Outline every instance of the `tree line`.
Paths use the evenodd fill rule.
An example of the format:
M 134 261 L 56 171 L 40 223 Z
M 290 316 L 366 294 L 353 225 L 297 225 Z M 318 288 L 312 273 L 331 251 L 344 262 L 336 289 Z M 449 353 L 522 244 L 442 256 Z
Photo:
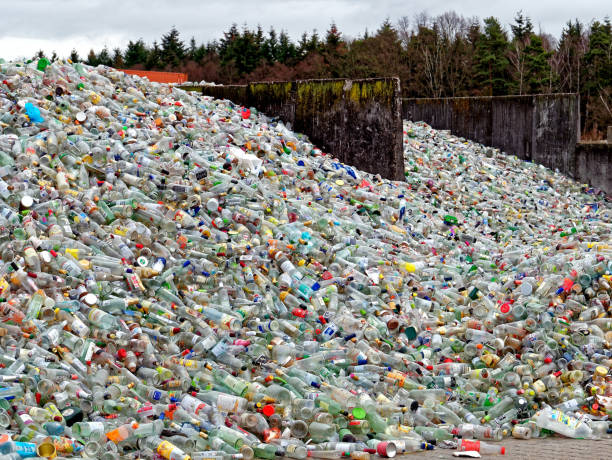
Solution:
M 130 41 L 125 49 L 91 51 L 83 61 L 91 65 L 101 64 L 122 68 L 186 72 L 191 81 L 207 81 L 227 84 L 260 81 L 320 78 L 362 78 L 397 75 L 401 78 L 404 97 L 440 97 L 575 92 L 581 95 L 582 132 L 584 137 L 601 138 L 607 125 L 612 125 L 612 25 L 609 17 L 586 24 L 578 20 L 568 21 L 558 39 L 534 28 L 531 18 L 518 11 L 508 29 L 495 17 L 484 18 L 466 17 L 451 11 L 435 16 L 419 13 L 412 18 L 403 17 L 396 21 L 385 20 L 376 31 L 366 31 L 355 39 L 344 35 L 333 22 L 321 37 L 316 31 L 303 34 L 297 42 L 292 41 L 286 31 L 251 29 L 247 26 L 232 25 L 220 39 L 199 45 L 193 37 L 186 44 L 175 27 L 149 46 L 142 39 Z M 74 61 L 82 60 L 74 50 L 70 57 Z

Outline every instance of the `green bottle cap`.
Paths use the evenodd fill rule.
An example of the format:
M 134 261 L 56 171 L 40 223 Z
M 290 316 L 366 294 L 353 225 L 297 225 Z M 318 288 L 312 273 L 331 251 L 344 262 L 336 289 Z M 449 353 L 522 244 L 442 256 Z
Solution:
M 46 68 L 50 63 L 50 61 L 44 57 L 40 59 L 39 60 L 37 64 L 37 69 L 44 72 Z
M 360 407 L 356 407 L 352 410 L 352 414 L 355 419 L 361 420 L 365 419 L 366 415 L 366 413 L 364 409 Z
M 414 327 L 410 326 L 405 329 L 405 333 L 406 337 L 410 340 L 412 340 L 416 339 L 417 333 L 416 334 L 416 330 Z

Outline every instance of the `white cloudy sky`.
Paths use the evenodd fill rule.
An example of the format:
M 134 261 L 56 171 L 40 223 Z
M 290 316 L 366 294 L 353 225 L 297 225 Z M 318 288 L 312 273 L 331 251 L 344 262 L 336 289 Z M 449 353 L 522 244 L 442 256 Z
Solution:
M 513 0 L 500 2 L 489 0 L 437 1 L 415 0 L 253 0 L 247 1 L 221 0 L 0 0 L 0 57 L 7 59 L 32 55 L 40 48 L 49 54 L 54 50 L 61 56 L 67 56 L 73 47 L 83 56 L 92 48 L 98 50 L 106 45 L 111 49 L 118 46 L 123 48 L 129 40 L 143 39 L 149 44 L 175 25 L 186 42 L 193 35 L 199 43 L 220 37 L 234 21 L 240 25 L 246 22 L 251 27 L 261 24 L 266 32 L 273 24 L 277 30 L 283 28 L 297 41 L 302 32 L 316 29 L 323 34 L 333 19 L 342 32 L 350 36 L 360 36 L 365 29 L 375 30 L 387 16 L 394 22 L 401 16 L 413 17 L 416 13 L 424 10 L 432 16 L 452 9 L 465 16 L 497 16 L 506 25 L 511 22 L 516 11 L 521 10 L 532 18 L 535 27 L 558 37 L 568 19 L 577 18 L 587 23 L 594 19 L 612 15 L 612 0 L 583 0 L 579 2 L 564 0 Z

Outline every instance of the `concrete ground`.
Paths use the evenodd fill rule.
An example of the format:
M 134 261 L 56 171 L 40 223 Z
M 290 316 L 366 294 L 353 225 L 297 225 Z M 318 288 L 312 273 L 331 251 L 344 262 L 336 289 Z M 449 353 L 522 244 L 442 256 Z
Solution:
M 578 440 L 554 437 L 526 440 L 506 439 L 498 444 L 506 447 L 506 456 L 482 454 L 482 459 L 504 458 L 526 460 L 572 460 L 576 459 L 583 460 L 612 460 L 612 438 L 598 441 Z M 454 459 L 463 457 L 453 457 L 454 449 L 443 449 L 437 448 L 431 451 L 404 455 L 395 458 L 401 460 L 424 459 Z

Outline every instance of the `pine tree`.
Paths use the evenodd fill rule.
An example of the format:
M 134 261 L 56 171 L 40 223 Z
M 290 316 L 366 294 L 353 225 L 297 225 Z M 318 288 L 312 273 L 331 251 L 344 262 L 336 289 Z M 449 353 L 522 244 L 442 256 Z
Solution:
M 272 26 L 268 32 L 268 36 L 263 46 L 262 51 L 263 56 L 266 61 L 270 64 L 274 63 L 277 59 L 278 49 L 278 41 L 277 34 L 274 28 Z
M 338 29 L 336 24 L 333 21 L 326 34 L 325 43 L 329 49 L 334 50 L 339 46 L 342 40 L 341 33 Z
M 321 46 L 321 42 L 318 34 L 317 29 L 314 29 L 309 42 L 308 46 L 308 50 L 311 51 L 320 51 Z
M 603 22 L 595 21 L 591 26 L 588 44 L 588 49 L 584 56 L 585 78 L 583 90 L 587 100 L 585 118 L 590 121 L 585 125 L 585 129 L 592 129 L 596 130 L 612 124 L 612 24 L 607 17 Z
M 207 46 L 203 44 L 200 44 L 196 49 L 196 50 L 193 56 L 193 60 L 198 63 L 202 61 L 207 54 L 209 54 L 209 50 Z
M 236 56 L 234 54 L 234 43 L 239 37 L 240 33 L 236 23 L 234 23 L 227 32 L 224 32 L 223 37 L 220 41 L 218 47 L 218 52 L 221 59 L 222 65 L 226 65 L 234 60 Z
M 145 63 L 145 68 L 148 70 L 159 70 L 163 68 L 162 56 L 160 47 L 156 41 L 154 41 L 152 47 L 147 55 L 147 59 Z
M 120 48 L 116 48 L 113 50 L 112 65 L 113 67 L 118 68 L 120 69 L 124 67 L 124 60 L 123 55 Z
M 506 34 L 497 19 L 493 17 L 489 17 L 484 20 L 484 33 L 479 37 L 476 48 L 476 79 L 487 95 L 502 95 L 507 94 L 508 84 L 508 61 L 506 57 L 506 53 L 508 48 L 508 42 Z
M 550 66 L 549 61 L 550 53 L 544 49 L 542 39 L 539 35 L 532 34 L 527 45 L 524 50 L 525 62 L 525 87 L 528 93 L 535 94 L 548 92 L 550 73 Z
M 171 30 L 166 34 L 162 36 L 161 43 L 161 61 L 163 67 L 177 68 L 185 57 L 186 52 L 184 43 L 180 39 L 180 35 L 176 28 L 173 26 Z
M 284 64 L 289 63 L 296 58 L 297 54 L 297 50 L 295 46 L 291 41 L 289 37 L 286 32 L 282 30 L 279 36 L 279 43 L 277 51 L 277 61 Z
M 332 78 L 339 78 L 343 76 L 345 69 L 345 48 L 341 33 L 333 21 L 326 33 L 325 43 L 321 50 L 325 63 Z
M 516 13 L 514 20 L 516 23 L 511 25 L 511 30 L 513 34 L 513 40 L 525 42 L 533 33 L 533 26 L 530 18 L 524 15 L 522 11 Z
M 129 41 L 126 49 L 124 55 L 124 64 L 126 68 L 132 68 L 137 65 L 144 65 L 147 63 L 148 53 L 147 47 L 142 39 L 140 39 L 135 42 Z
M 610 21 L 607 17 L 604 22 L 595 21 L 592 25 L 589 37 L 588 49 L 584 57 L 584 61 L 587 69 L 589 80 L 585 90 L 594 92 L 602 89 L 612 84 L 612 26 Z
M 259 24 L 255 33 L 255 43 L 258 50 L 258 63 L 266 59 L 265 52 L 265 46 L 266 38 L 262 27 Z
M 86 62 L 88 65 L 93 66 L 97 66 L 99 63 L 98 58 L 94 50 L 92 49 L 90 49 Z
M 97 55 L 97 60 L 99 65 L 112 66 L 112 59 L 109 52 L 108 48 L 105 46 L 101 52 Z
M 303 58 L 308 52 L 308 46 L 309 42 L 308 35 L 305 31 L 301 37 L 298 43 L 297 51 L 300 58 Z
M 196 43 L 195 37 L 192 36 L 190 40 L 189 47 L 187 53 L 187 57 L 191 60 L 195 60 L 196 54 L 198 47 Z
M 510 25 L 513 34 L 513 38 L 508 55 L 511 66 L 512 83 L 510 86 L 513 93 L 524 94 L 526 89 L 526 54 L 525 50 L 529 45 L 530 40 L 533 34 L 533 26 L 529 17 L 524 16 L 520 10 L 514 18 L 515 23 Z
M 237 65 L 238 71 L 241 76 L 251 72 L 258 66 L 261 54 L 261 50 L 257 42 L 257 35 L 248 29 L 245 24 L 242 32 L 237 41 L 235 41 L 235 58 L 234 60 Z
M 80 58 L 77 51 L 73 48 L 70 54 L 69 59 L 74 63 L 80 62 Z

